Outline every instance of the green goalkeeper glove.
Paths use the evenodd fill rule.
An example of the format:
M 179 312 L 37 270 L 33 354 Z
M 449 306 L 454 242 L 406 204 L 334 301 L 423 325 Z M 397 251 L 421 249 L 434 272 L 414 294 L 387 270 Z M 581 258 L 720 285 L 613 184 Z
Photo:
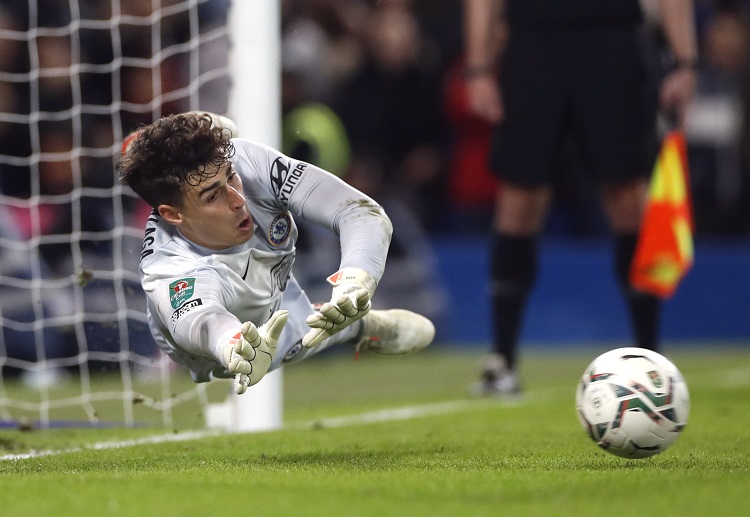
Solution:
M 348 267 L 340 270 L 332 275 L 326 280 L 333 285 L 331 301 L 323 304 L 318 312 L 307 317 L 306 322 L 311 329 L 303 338 L 302 344 L 306 347 L 312 347 L 342 330 L 363 317 L 368 313 L 371 307 L 371 298 L 377 284 L 370 274 L 359 268 Z
M 231 373 L 235 374 L 235 392 L 239 395 L 244 393 L 248 387 L 260 381 L 268 371 L 275 355 L 279 337 L 288 318 L 288 312 L 284 310 L 279 310 L 272 315 L 268 322 L 258 328 L 251 322 L 246 322 L 242 324 L 240 332 L 232 336 L 224 346 L 222 361 L 224 365 Z

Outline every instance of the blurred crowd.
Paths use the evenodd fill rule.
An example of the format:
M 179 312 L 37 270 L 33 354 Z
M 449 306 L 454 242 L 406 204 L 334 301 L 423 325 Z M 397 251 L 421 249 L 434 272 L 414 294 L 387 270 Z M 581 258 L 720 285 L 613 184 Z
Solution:
M 492 205 L 493 180 L 484 165 L 488 128 L 466 111 L 461 72 L 461 2 L 457 0 L 281 0 L 282 28 L 283 103 L 286 151 L 314 160 L 372 194 L 405 202 L 427 232 L 484 232 Z M 0 188 L 5 196 L 65 196 L 76 187 L 111 188 L 115 182 L 109 152 L 123 133 L 162 114 L 193 109 L 226 109 L 227 77 L 201 82 L 201 98 L 188 86 L 190 74 L 195 72 L 188 43 L 197 30 L 204 33 L 225 23 L 229 0 L 210 0 L 200 3 L 198 26 L 188 11 L 179 9 L 180 0 L 164 0 L 157 19 L 151 0 L 122 1 L 117 13 L 110 1 L 80 0 L 73 14 L 69 0 L 40 0 L 35 13 L 23 2 L 0 5 L 0 40 L 0 154 L 15 158 L 1 162 Z M 750 233 L 749 202 L 750 153 L 745 121 L 748 115 L 748 20 L 750 4 L 747 0 L 696 0 L 697 30 L 701 47 L 700 84 L 687 126 L 698 232 L 705 235 Z M 589 204 L 591 187 L 580 180 L 574 163 L 560 163 L 571 170 L 560 190 L 559 215 L 551 218 L 549 231 L 589 233 L 601 230 Z M 82 231 L 112 228 L 111 199 L 83 196 L 80 210 L 96 216 L 82 218 Z M 70 233 L 72 221 L 49 208 L 36 223 L 42 233 Z M 122 17 L 114 40 L 106 22 L 117 15 Z M 89 21 L 74 35 L 69 28 L 73 18 Z M 35 148 L 44 153 L 36 168 L 28 158 Z M 32 222 L 18 215 L 22 232 L 28 234 Z M 155 51 L 172 45 L 176 50 L 153 59 Z M 42 113 L 32 125 L 22 115 Z M 17 36 L 30 28 L 36 31 L 26 40 Z M 218 47 L 200 54 L 207 62 Z M 65 153 L 83 147 L 79 155 Z M 644 0 L 647 14 L 652 0 Z
M 114 237 L 123 212 L 137 223 L 148 212 L 135 198 L 119 190 L 113 155 L 123 137 L 138 125 L 170 113 L 198 109 L 226 112 L 229 80 L 225 67 L 230 37 L 224 29 L 230 0 L 199 1 L 196 17 L 180 1 L 40 0 L 0 3 L 0 210 L 0 236 L 5 244 L 42 235 L 36 269 L 86 279 L 79 254 L 90 268 L 115 270 Z M 460 0 L 281 0 L 283 152 L 324 167 L 382 202 L 398 224 L 391 252 L 393 286 L 430 285 L 429 238 L 453 234 L 485 236 L 489 228 L 494 199 L 494 179 L 485 166 L 490 128 L 468 112 L 462 75 L 462 8 Z M 687 132 L 697 235 L 702 236 L 747 236 L 750 232 L 750 0 L 696 0 L 697 33 L 700 44 L 699 86 L 688 116 Z M 560 162 L 566 172 L 549 221 L 548 233 L 588 237 L 606 232 L 592 187 L 583 180 L 575 163 Z M 315 264 L 329 264 L 332 251 L 302 238 L 299 251 L 311 258 L 309 269 L 299 274 L 319 275 Z M 28 261 L 2 261 L 0 274 L 30 275 Z M 441 294 L 423 289 L 421 303 L 433 302 L 435 314 L 441 310 Z M 197 33 L 204 35 L 196 60 L 192 43 Z M 643 36 L 658 45 L 661 37 L 654 28 Z M 643 0 L 647 16 L 654 16 L 650 0 Z M 110 19 L 120 19 L 111 31 Z
M 348 135 L 347 180 L 381 198 L 405 201 L 429 235 L 452 232 L 484 234 L 488 227 L 494 199 L 494 179 L 485 166 L 489 128 L 467 111 L 462 73 L 461 1 L 455 0 L 287 0 L 283 4 L 283 51 L 285 113 L 301 103 L 320 103 L 331 109 Z M 750 111 L 750 41 L 748 37 L 750 2 L 743 0 L 697 0 L 695 5 L 700 55 L 698 91 L 688 117 L 687 131 L 697 234 L 709 236 L 746 235 L 750 232 L 750 150 L 746 120 Z M 593 187 L 585 181 L 576 163 L 562 157 L 560 167 L 565 170 L 547 232 L 565 235 L 597 235 L 606 232 Z M 656 23 L 648 23 L 644 36 L 650 45 L 664 46 Z M 643 0 L 647 20 L 656 16 L 653 0 Z

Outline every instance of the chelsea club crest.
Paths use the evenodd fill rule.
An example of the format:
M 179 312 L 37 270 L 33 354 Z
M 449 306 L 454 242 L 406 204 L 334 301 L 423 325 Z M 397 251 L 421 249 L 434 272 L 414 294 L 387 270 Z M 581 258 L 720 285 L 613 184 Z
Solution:
M 291 231 L 291 220 L 288 213 L 284 213 L 276 216 L 271 223 L 269 230 L 269 239 L 272 244 L 276 246 L 283 244 L 289 236 Z

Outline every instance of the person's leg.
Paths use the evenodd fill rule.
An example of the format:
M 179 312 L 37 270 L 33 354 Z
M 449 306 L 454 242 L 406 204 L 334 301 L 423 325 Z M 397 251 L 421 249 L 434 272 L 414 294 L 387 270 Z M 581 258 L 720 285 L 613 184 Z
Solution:
M 638 238 L 638 232 L 645 208 L 648 186 L 645 179 L 638 179 L 626 183 L 605 187 L 602 192 L 603 205 L 610 221 L 614 234 L 614 264 L 616 276 L 627 304 L 636 346 L 658 351 L 659 345 L 660 301 L 656 296 L 632 288 L 629 281 L 629 273 Z
M 490 294 L 492 322 L 492 354 L 487 358 L 482 374 L 482 379 L 476 389 L 482 394 L 499 394 L 518 392 L 520 387 L 516 370 L 518 341 L 527 299 L 536 278 L 538 257 L 537 242 L 551 199 L 551 191 L 548 187 L 530 189 L 504 184 L 498 191 L 496 216 L 493 225 L 490 255 Z
M 567 74 L 561 57 L 560 32 L 536 29 L 513 30 L 501 62 L 500 85 L 505 110 L 504 119 L 495 127 L 488 163 L 499 179 L 491 237 L 490 264 L 490 299 L 493 335 L 491 353 L 484 365 L 480 382 L 474 386 L 474 393 L 482 395 L 501 395 L 519 391 L 516 354 L 526 301 L 535 279 L 537 259 L 537 238 L 544 224 L 550 203 L 555 161 L 562 141 L 569 128 L 567 118 Z
M 644 348 L 657 349 L 660 302 L 654 296 L 634 290 L 629 283 L 629 272 L 647 199 L 649 174 L 656 156 L 657 142 L 655 123 L 657 106 L 656 85 L 645 61 L 639 34 L 631 28 L 615 26 L 577 33 L 578 55 L 585 55 L 586 66 L 580 68 L 573 91 L 575 110 L 585 153 L 596 182 L 603 186 L 601 192 L 602 203 L 614 235 L 614 266 L 617 278 L 626 300 L 632 325 L 635 344 Z
M 538 257 L 537 248 L 537 237 L 544 223 L 551 198 L 551 191 L 547 187 L 531 189 L 518 187 L 511 185 L 504 185 L 498 189 L 497 208 L 491 245 L 490 294 L 494 327 L 493 341 L 494 351 L 504 357 L 508 368 L 514 369 L 516 365 L 516 350 L 526 301 L 536 277 Z

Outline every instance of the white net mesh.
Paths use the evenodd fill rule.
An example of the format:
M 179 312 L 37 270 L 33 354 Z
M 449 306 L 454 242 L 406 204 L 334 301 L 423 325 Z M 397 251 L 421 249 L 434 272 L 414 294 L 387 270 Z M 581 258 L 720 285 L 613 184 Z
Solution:
M 197 424 L 208 393 L 204 387 L 192 385 L 182 371 L 174 371 L 153 345 L 145 319 L 145 302 L 136 273 L 148 208 L 118 181 L 115 164 L 123 137 L 138 125 L 170 113 L 198 109 L 225 113 L 229 87 L 226 0 L 30 0 L 0 4 L 0 328 L 0 419 L 7 422 L 27 418 L 49 427 L 59 421 L 79 421 L 94 424 L 113 422 L 133 425 L 145 420 L 176 426 L 177 407 L 188 407 L 188 424 Z

